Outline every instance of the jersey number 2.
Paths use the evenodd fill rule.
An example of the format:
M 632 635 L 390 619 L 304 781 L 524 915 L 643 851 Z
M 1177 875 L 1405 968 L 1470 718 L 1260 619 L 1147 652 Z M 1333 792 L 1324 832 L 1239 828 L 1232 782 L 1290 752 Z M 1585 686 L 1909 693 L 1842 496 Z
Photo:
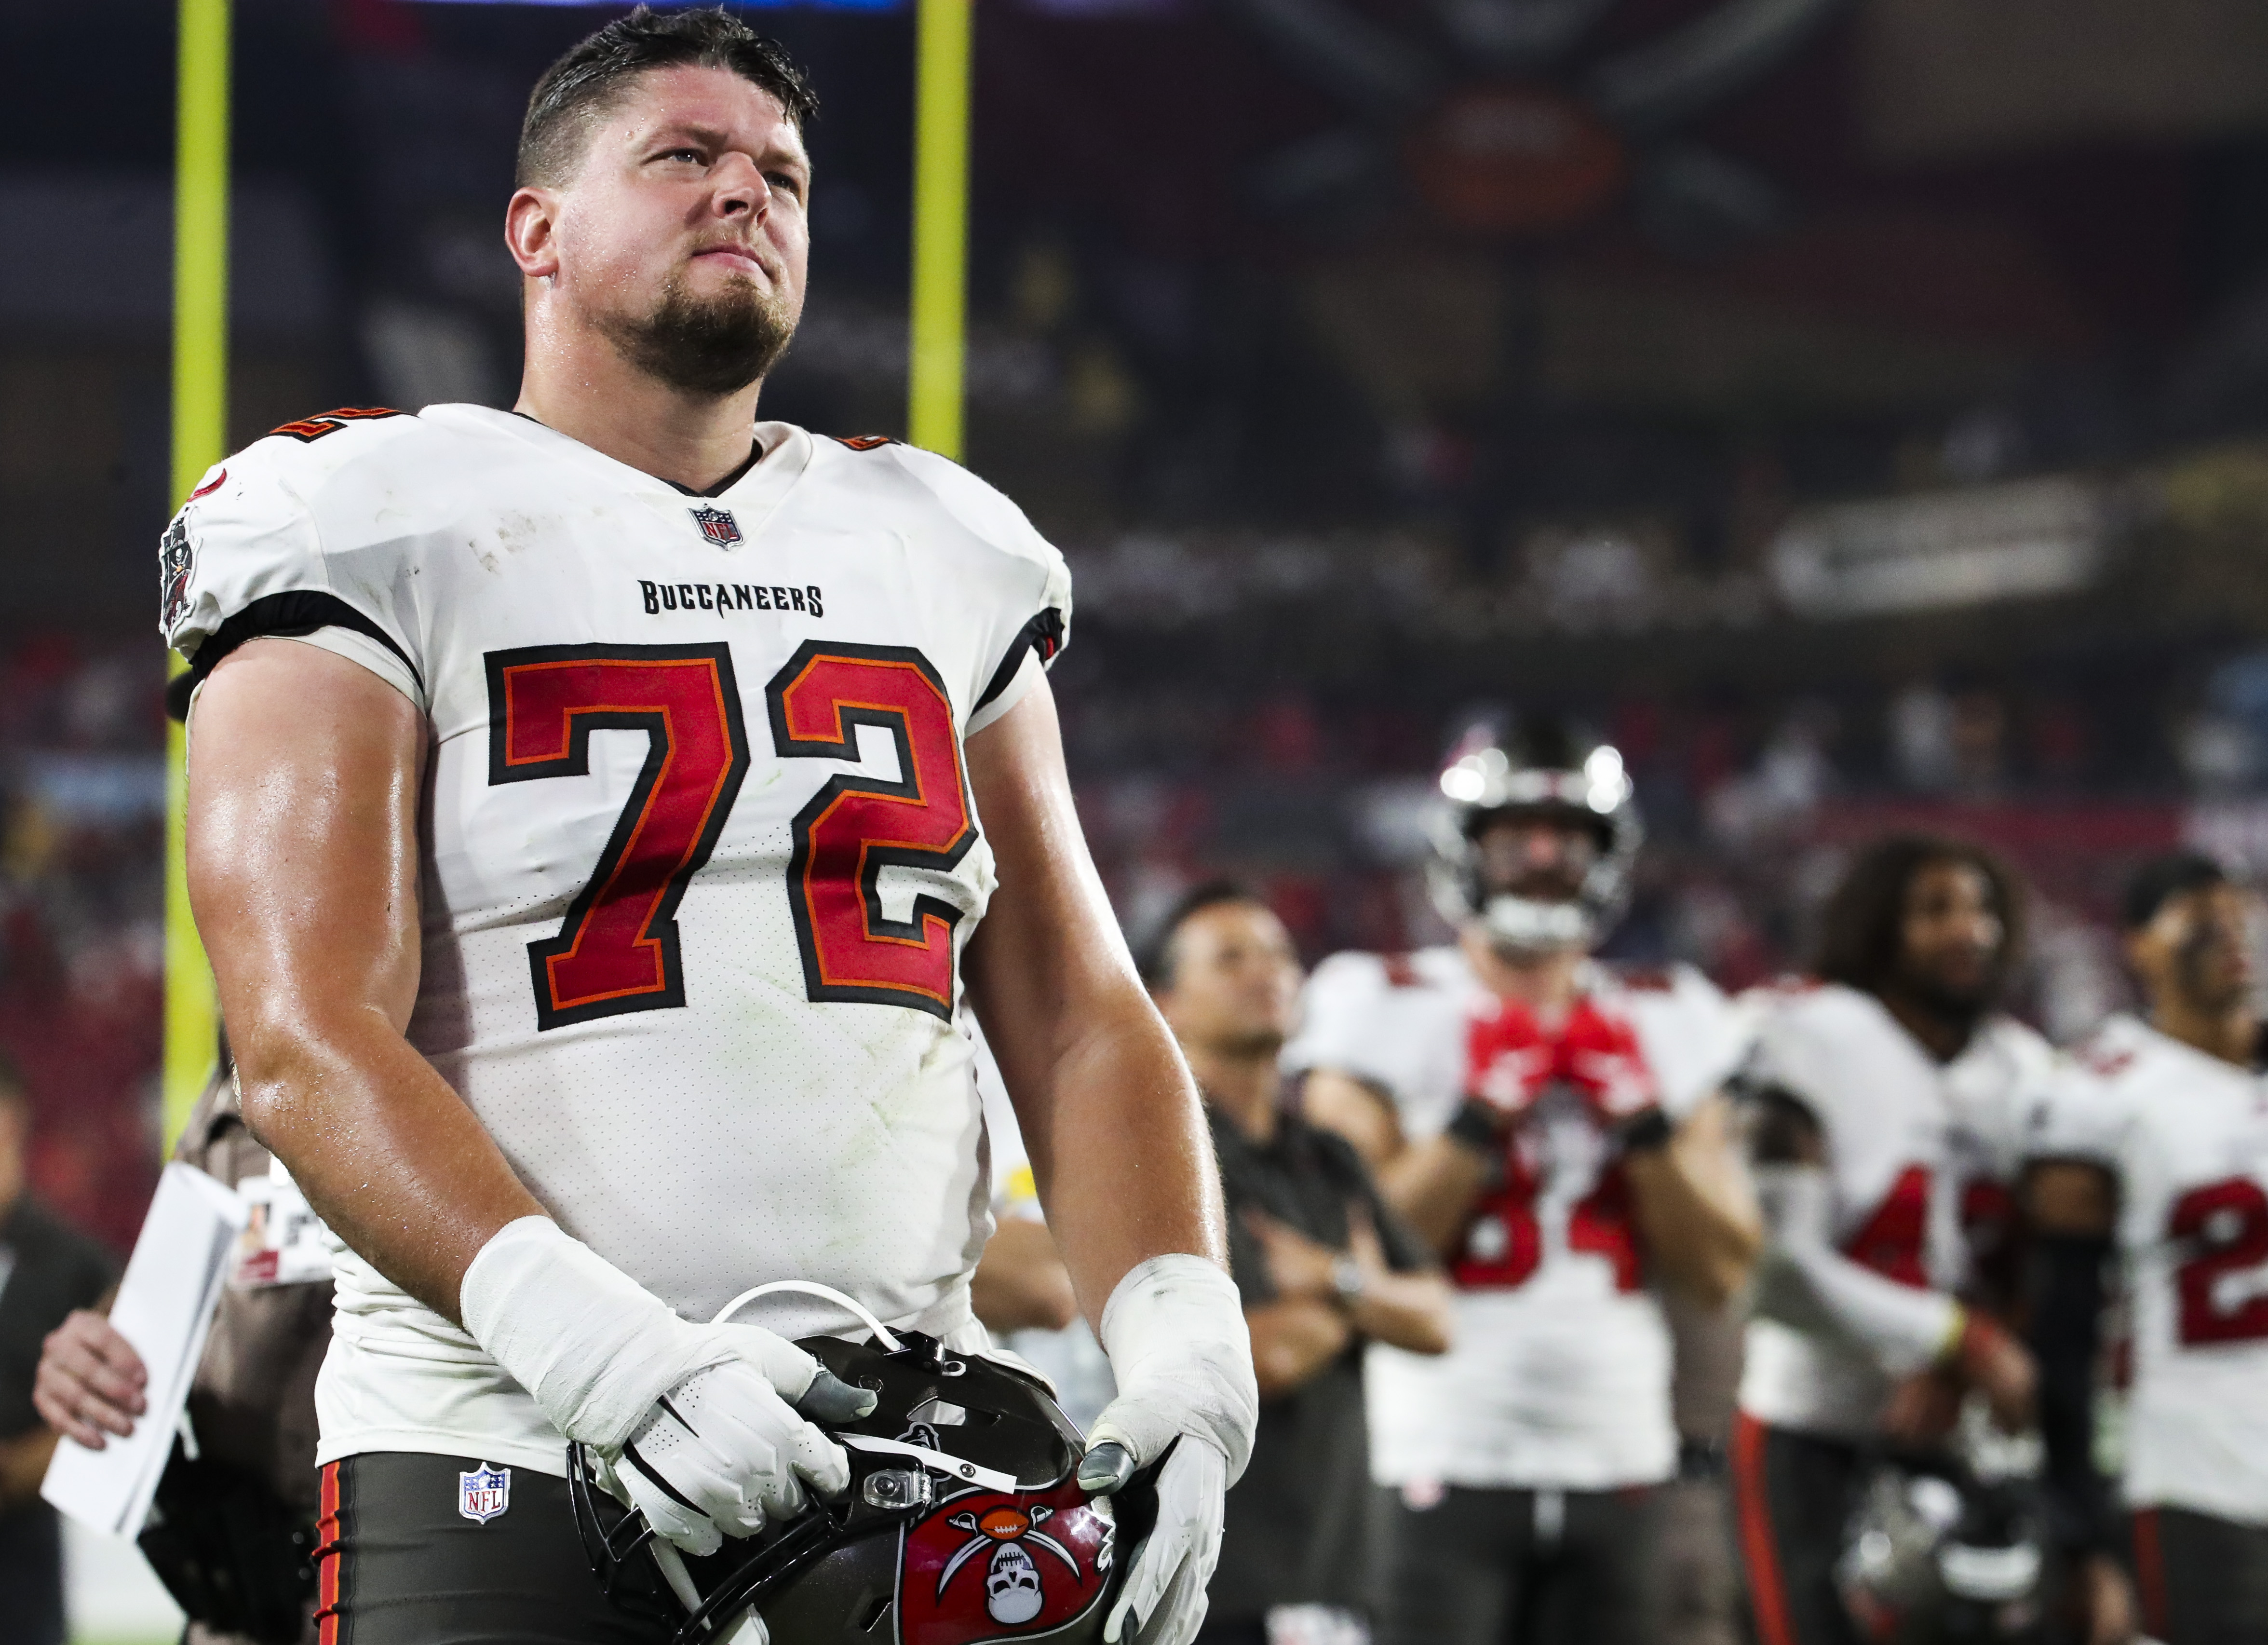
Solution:
M 686 1003 L 674 913 L 690 878 L 707 862 L 747 773 L 750 756 L 728 646 L 576 645 L 526 648 L 488 655 L 491 785 L 588 773 L 592 730 L 642 729 L 649 737 L 647 757 L 590 880 L 571 906 L 558 936 L 528 946 L 539 1029 Z M 951 870 L 976 841 L 947 692 L 932 666 L 915 649 L 807 642 L 769 682 L 765 700 L 778 756 L 858 762 L 858 727 L 877 727 L 895 742 L 899 777 L 893 782 L 852 773 L 833 776 L 793 821 L 788 892 L 810 1000 L 902 1005 L 950 1019 L 954 999 L 954 933 L 961 911 L 935 897 L 917 895 L 904 922 L 884 913 L 878 877 L 890 865 Z
M 2258 1271 L 2268 1263 L 2268 1196 L 2251 1178 L 2235 1177 L 2208 1184 L 2181 1196 L 2169 1217 L 2168 1237 L 2190 1247 L 2193 1253 L 2177 1270 L 2178 1334 L 2185 1346 L 2268 1338 L 2268 1296 L 2260 1294 Z

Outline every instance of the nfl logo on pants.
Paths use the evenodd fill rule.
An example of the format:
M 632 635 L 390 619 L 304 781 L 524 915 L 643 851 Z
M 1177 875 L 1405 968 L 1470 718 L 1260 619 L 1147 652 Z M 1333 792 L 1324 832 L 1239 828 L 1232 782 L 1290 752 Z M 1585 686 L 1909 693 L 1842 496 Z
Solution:
M 476 1470 L 458 1473 L 460 1487 L 459 1511 L 461 1516 L 482 1524 L 505 1512 L 509 1505 L 511 1475 L 509 1469 L 496 1469 L 483 1461 Z

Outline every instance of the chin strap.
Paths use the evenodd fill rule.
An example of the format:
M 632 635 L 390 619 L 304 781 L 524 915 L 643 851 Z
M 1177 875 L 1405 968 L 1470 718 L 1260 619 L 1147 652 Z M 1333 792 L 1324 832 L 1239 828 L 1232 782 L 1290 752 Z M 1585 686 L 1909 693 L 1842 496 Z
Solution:
M 721 1325 L 743 1306 L 769 1295 L 791 1292 L 814 1295 L 837 1304 L 870 1328 L 878 1346 L 887 1353 L 900 1353 L 902 1344 L 865 1306 L 840 1291 L 819 1282 L 791 1279 L 763 1283 L 742 1292 L 719 1309 L 710 1323 Z

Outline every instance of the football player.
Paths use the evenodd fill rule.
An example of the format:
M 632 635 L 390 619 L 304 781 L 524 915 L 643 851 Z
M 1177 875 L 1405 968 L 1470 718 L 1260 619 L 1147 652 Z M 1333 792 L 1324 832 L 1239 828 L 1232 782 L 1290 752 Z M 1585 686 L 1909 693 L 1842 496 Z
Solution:
M 2122 911 L 2126 956 L 2145 995 L 2146 1016 L 2115 1015 L 2081 1048 L 2034 1118 L 2026 1206 L 2041 1239 L 2034 1333 L 2041 1354 L 2043 1426 L 2052 1479 L 2095 1557 L 2097 1641 L 2124 1637 L 2127 1593 L 2109 1555 L 2121 1539 L 2093 1486 L 2094 1391 L 2102 1274 L 2114 1242 L 2131 1297 L 2132 1383 L 2124 1426 L 2124 1493 L 2144 1625 L 2166 1645 L 2268 1638 L 2268 1109 L 2260 1020 L 2247 930 L 2255 903 L 2210 859 L 2185 851 L 2146 863 L 2130 882 Z
M 819 1282 L 959 1352 L 983 1349 L 967 1283 L 987 1224 L 979 1103 L 954 1013 L 966 989 L 1015 1099 L 1051 1226 L 1117 1378 L 1081 1473 L 1098 1490 L 1155 1464 L 1156 1528 L 1134 1549 L 1108 1637 L 1182 1641 L 1198 1624 L 1227 1486 L 1246 1461 L 1257 1396 L 1197 1095 L 1116 931 L 1073 813 L 1044 667 L 1063 642 L 1071 598 L 1064 563 L 1011 503 L 950 462 L 882 439 L 836 440 L 755 417 L 760 388 L 801 313 L 807 258 L 809 87 L 782 51 L 719 8 L 659 15 L 641 8 L 578 44 L 541 78 L 526 111 L 504 239 L 523 277 L 526 367 L 517 406 L 341 410 L 290 424 L 211 470 L 166 535 L 163 629 L 200 678 L 190 728 L 188 883 L 237 1051 L 245 1117 L 341 1239 L 335 1338 L 320 1381 L 324 1641 L 638 1638 L 587 1575 L 563 1479 L 569 1441 L 598 1456 L 658 1533 L 693 1555 L 786 1520 L 847 1482 L 846 1457 L 821 1427 L 873 1408 L 790 1339 L 855 1328 L 831 1301 L 786 1291 L 726 1325 L 713 1318 L 756 1281 Z
M 1894 837 L 1863 850 L 1827 904 L 1817 980 L 1781 988 L 1769 1000 L 1745 1083 L 1753 1095 L 1755 1176 L 1771 1234 L 1758 1272 L 1734 1427 L 1733 1481 L 1760 1645 L 1818 1645 L 1856 1639 L 1833 1578 L 1845 1521 L 1869 1451 L 1885 1439 L 1923 1445 L 1943 1440 L 1968 1390 L 1981 1390 L 2005 1426 L 2028 1421 L 2035 1378 L 2030 1356 L 1988 1313 L 1962 1301 L 1983 1292 L 2011 1237 L 2023 1106 L 2045 1086 L 2052 1055 L 2039 1036 L 1993 1008 L 2020 938 L 2019 886 L 1998 859 L 1967 844 Z
M 1746 1036 L 1735 1007 L 1693 970 L 1621 975 L 1588 957 L 1623 907 L 1641 830 L 1617 753 L 1540 720 L 1467 736 L 1445 769 L 1433 874 L 1435 897 L 1459 933 L 1456 944 L 1407 955 L 1342 954 L 1320 965 L 1307 992 L 1304 1028 L 1286 1058 L 1307 1073 L 1307 1112 L 1357 1143 L 1392 1204 L 1443 1253 L 1456 1295 L 1454 1346 L 1438 1359 L 1373 1346 L 1366 1377 L 1374 1474 L 1396 1493 L 1383 1637 L 1416 1645 L 1491 1645 L 1542 1640 L 1653 1645 L 1660 1637 L 1653 1490 L 1675 1472 L 1679 1449 L 1669 1402 L 1672 1344 L 1650 1280 L 1666 1273 L 1720 1301 L 1740 1284 L 1760 1234 L 1718 1088 L 1744 1055 Z

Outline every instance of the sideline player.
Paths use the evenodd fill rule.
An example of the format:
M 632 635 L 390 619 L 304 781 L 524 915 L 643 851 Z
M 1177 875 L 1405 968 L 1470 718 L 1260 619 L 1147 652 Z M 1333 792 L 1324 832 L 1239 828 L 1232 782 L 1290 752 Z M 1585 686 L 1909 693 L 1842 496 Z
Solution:
M 1383 1638 L 1412 1645 L 1489 1645 L 1535 1641 L 1655 1645 L 1660 1637 L 1653 1488 L 1674 1476 L 1680 1451 L 1670 1410 L 1671 1346 L 1648 1270 L 1720 1300 L 1739 1286 L 1759 1234 L 1717 1088 L 1746 1051 L 1737 1011 L 1696 971 L 1619 976 L 1587 957 L 1621 909 L 1641 833 L 1619 756 L 1545 721 L 1461 743 L 1444 773 L 1434 889 L 1459 941 L 1405 955 L 1341 954 L 1317 968 L 1289 1066 L 1307 1070 L 1307 1112 L 1355 1140 L 1395 1207 L 1444 1254 L 1456 1294 L 1454 1346 L 1438 1360 L 1373 1346 L 1367 1376 L 1374 1474 L 1395 1492 Z
M 705 1323 L 743 1288 L 776 1279 L 824 1282 L 895 1324 L 981 1347 L 967 1287 L 985 1221 L 978 1101 L 954 1013 L 964 986 L 1001 1065 L 1079 1296 L 1109 1351 L 1120 1393 L 1093 1431 L 1090 1479 L 1164 1456 L 1157 1529 L 1131 1556 L 1110 1637 L 1182 1641 L 1200 1620 L 1227 1486 L 1243 1468 L 1257 1398 L 1197 1093 L 1135 974 L 1080 841 L 1042 666 L 1062 642 L 1071 600 L 1064 564 L 1009 502 L 949 462 L 886 440 L 836 441 L 755 417 L 759 387 L 801 314 L 807 256 L 809 88 L 777 47 L 715 8 L 611 22 L 551 66 L 530 100 L 504 231 L 523 278 L 526 370 L 516 409 L 342 410 L 291 424 L 211 471 L 166 535 L 164 630 L 202 678 L 190 728 L 189 887 L 237 1049 L 245 1116 L 343 1242 L 334 1342 L 320 1382 L 325 1641 L 640 1638 L 587 1576 L 565 1496 L 563 1442 L 593 1447 L 660 1534 L 696 1553 L 787 1516 L 847 1480 L 846 1457 L 815 1422 L 869 1408 L 787 1339 L 851 1326 L 831 1302 L 777 1295 L 727 1326 Z
M 2097 1607 L 2096 1640 L 2123 1638 L 2125 1593 L 2106 1554 L 2118 1542 L 2093 1486 L 2093 1404 L 2102 1277 L 2114 1237 L 2132 1301 L 2132 1378 L 2124 1427 L 2124 1486 L 2144 1626 L 2167 1645 L 2268 1639 L 2268 1113 L 2262 1033 L 2246 927 L 2255 904 L 2210 859 L 2183 852 L 2146 864 L 2129 884 L 2123 910 L 2126 957 L 2145 993 L 2147 1016 L 2115 1015 L 2084 1045 L 2035 1117 L 2026 1206 L 2040 1236 L 2043 1285 L 2033 1306 L 2050 1472 L 2080 1529 L 2092 1531 L 2110 1614 Z
M 1883 1438 L 1928 1444 L 1948 1432 L 1965 1390 L 1981 1389 L 2005 1427 L 2028 1421 L 2035 1379 L 2031 1359 L 2007 1331 L 1957 1298 L 1990 1288 L 1992 1257 L 2008 1252 L 2024 1106 L 2045 1088 L 2052 1055 L 2040 1037 L 1993 1008 L 2021 941 L 2019 888 L 2007 869 L 1982 850 L 1954 841 L 1904 837 L 1880 840 L 1859 854 L 1826 907 L 1817 981 L 1779 989 L 1768 1004 L 1750 1069 L 1756 1182 L 1771 1235 L 1758 1271 L 1734 1431 L 1733 1479 L 1759 1645 L 1818 1645 L 1856 1639 L 1834 1583 L 1833 1567 L 1866 1450 Z

